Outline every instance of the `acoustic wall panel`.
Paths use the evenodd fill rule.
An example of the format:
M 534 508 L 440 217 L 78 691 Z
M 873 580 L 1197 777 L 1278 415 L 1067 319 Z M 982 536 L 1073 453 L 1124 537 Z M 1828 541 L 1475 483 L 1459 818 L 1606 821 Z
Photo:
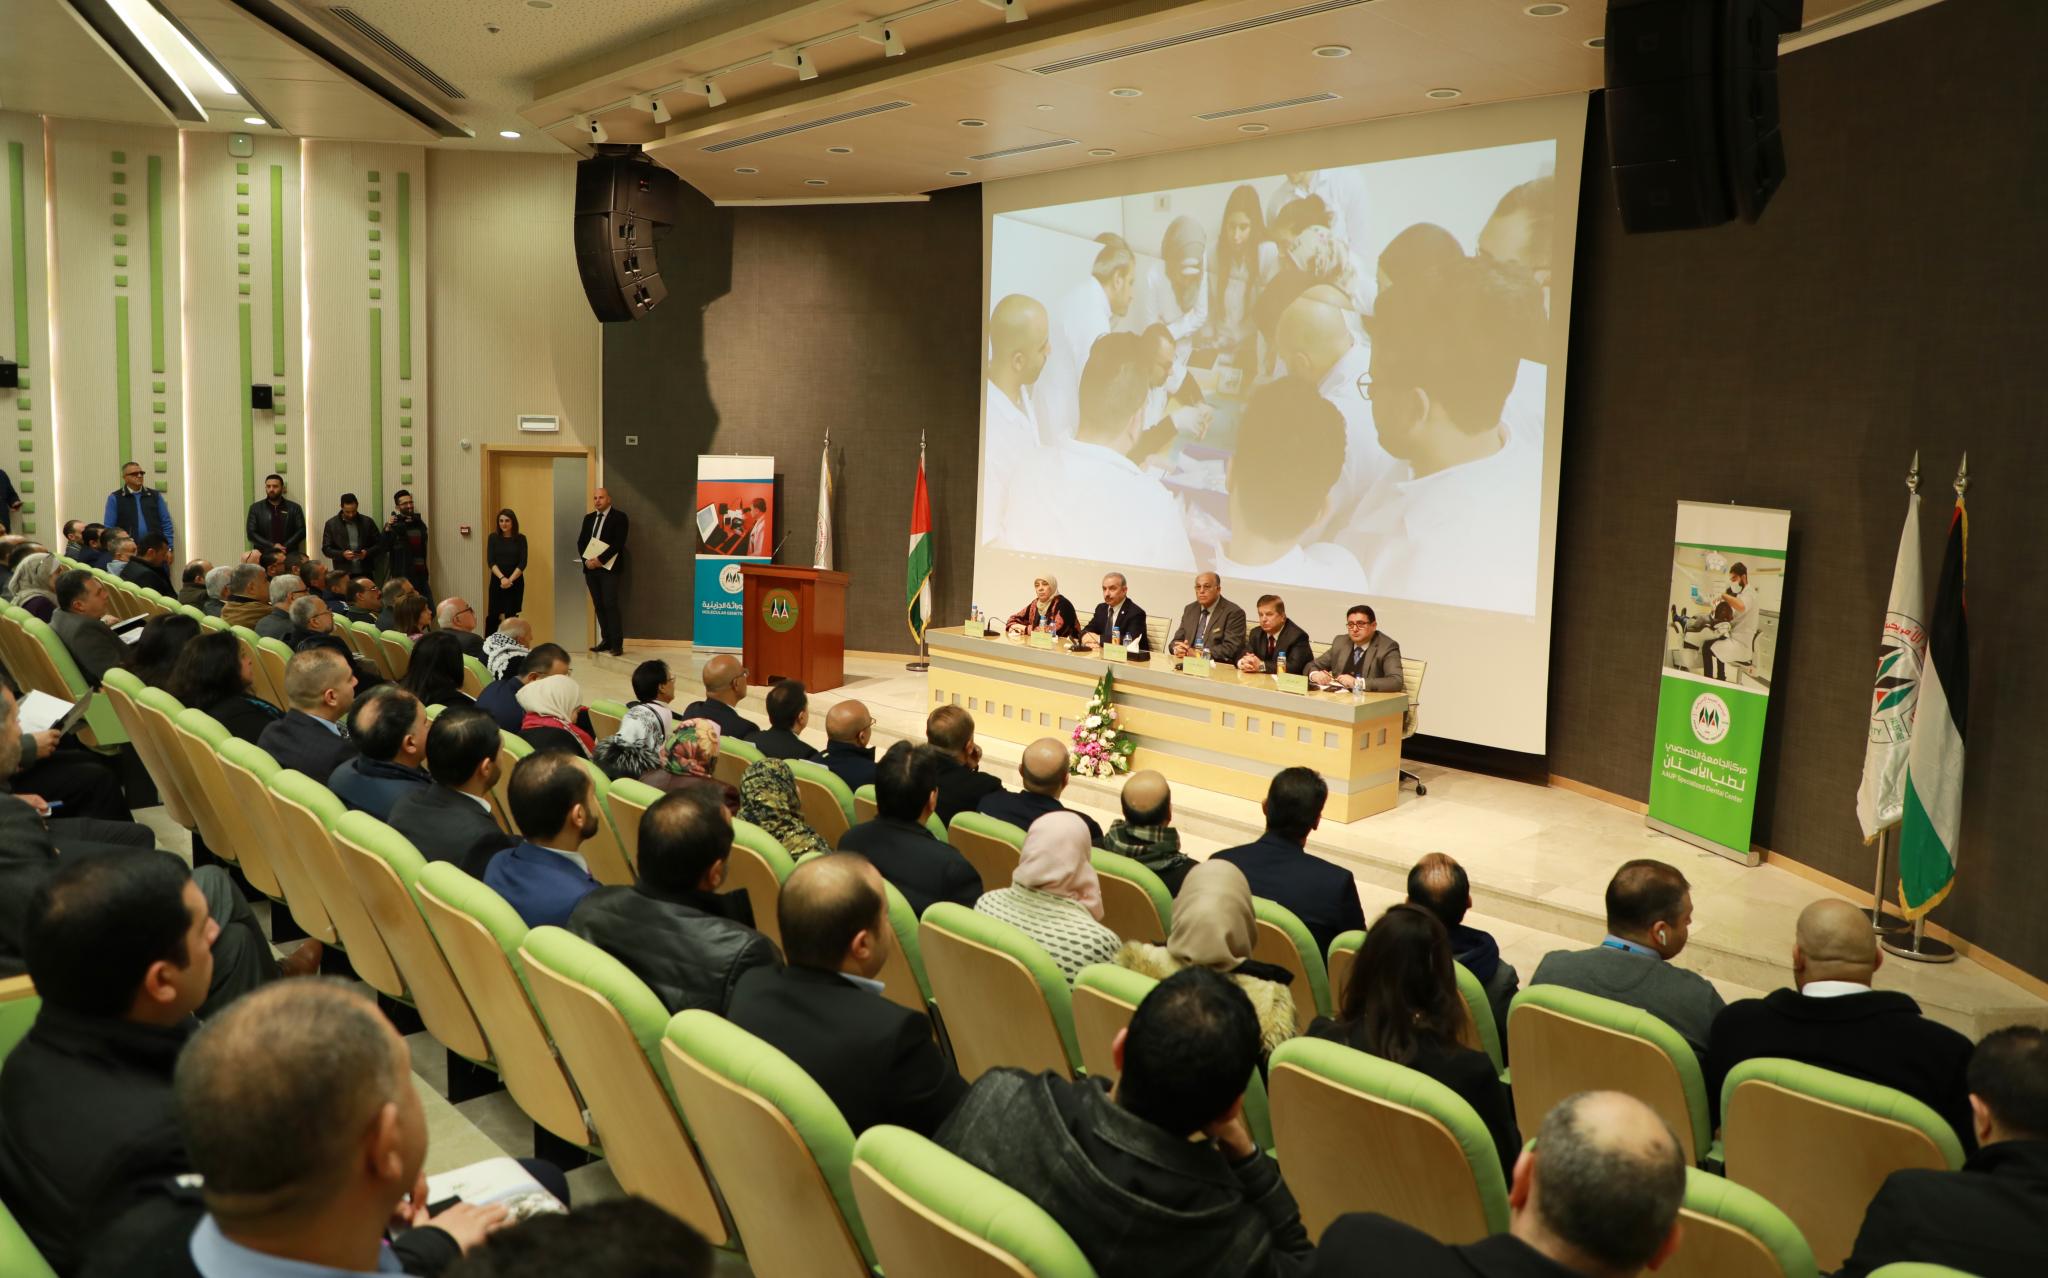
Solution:
M 15 485 L 21 510 L 4 512 L 13 531 L 53 537 L 62 518 L 52 503 L 54 466 L 48 310 L 44 129 L 40 117 L 0 111 L 0 357 L 18 364 L 19 387 L 0 391 L 0 453 L 0 465 Z

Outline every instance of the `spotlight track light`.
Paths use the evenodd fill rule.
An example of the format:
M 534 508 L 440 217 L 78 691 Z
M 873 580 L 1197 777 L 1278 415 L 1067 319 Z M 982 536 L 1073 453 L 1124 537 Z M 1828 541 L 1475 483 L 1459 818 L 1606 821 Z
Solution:
M 662 99 L 658 98 L 653 99 L 651 115 L 656 124 L 665 124 L 671 121 L 672 115 Z
M 861 24 L 857 32 L 861 39 L 882 45 L 886 57 L 901 56 L 906 50 L 899 34 L 889 22 L 882 20 L 877 20 Z
M 577 127 L 585 132 L 592 144 L 601 144 L 608 141 L 608 133 L 600 121 L 588 116 L 577 116 L 576 121 Z
M 979 0 L 983 5 L 1003 13 L 1007 24 L 1026 20 L 1028 16 L 1024 0 Z
M 686 92 L 705 98 L 709 107 L 716 108 L 725 105 L 726 97 L 713 80 L 689 80 L 684 86 Z
M 773 65 L 797 72 L 799 80 L 806 81 L 816 78 L 818 72 L 804 50 L 793 47 L 774 50 L 772 57 Z

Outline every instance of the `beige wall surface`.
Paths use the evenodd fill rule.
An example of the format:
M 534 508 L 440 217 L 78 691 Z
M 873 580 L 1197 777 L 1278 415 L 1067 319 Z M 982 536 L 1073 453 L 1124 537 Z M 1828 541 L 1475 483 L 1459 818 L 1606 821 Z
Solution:
M 48 514 L 55 508 L 54 450 L 47 307 L 39 302 L 47 296 L 44 141 L 42 120 L 21 113 L 0 112 L 0 355 L 19 364 L 20 387 L 0 407 L 0 428 L 7 442 L 0 444 L 0 465 L 16 485 L 24 510 L 10 513 L 10 527 L 40 535 L 55 527 Z

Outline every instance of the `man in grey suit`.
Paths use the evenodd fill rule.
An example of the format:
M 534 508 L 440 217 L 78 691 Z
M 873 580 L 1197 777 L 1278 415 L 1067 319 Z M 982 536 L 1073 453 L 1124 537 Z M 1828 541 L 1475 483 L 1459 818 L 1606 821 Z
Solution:
M 1378 630 L 1374 610 L 1366 604 L 1355 604 L 1347 612 L 1345 633 L 1336 637 L 1328 651 L 1310 665 L 1308 672 L 1311 683 L 1320 686 L 1335 684 L 1346 689 L 1374 692 L 1402 691 L 1405 685 L 1399 643 Z
M 87 571 L 74 569 L 59 576 L 55 589 L 57 610 L 52 617 L 51 626 L 90 686 L 98 687 L 106 670 L 123 665 L 128 650 L 125 643 L 103 623 L 111 608 L 110 594 L 104 583 Z
M 1688 882 L 1676 868 L 1655 860 L 1639 859 L 1624 863 L 1606 888 L 1607 935 L 1600 946 L 1587 951 L 1553 951 L 1539 963 L 1530 985 L 1561 985 L 1637 1007 L 1666 1022 L 1703 1056 L 1713 1020 L 1726 1006 L 1721 995 L 1704 976 L 1669 963 L 1685 948 L 1693 911 Z
M 1193 653 L 1197 637 L 1205 638 L 1209 658 L 1221 663 L 1234 663 L 1245 650 L 1247 628 L 1246 615 L 1243 608 L 1221 597 L 1221 579 L 1215 572 L 1203 572 L 1195 580 L 1195 600 L 1187 606 L 1169 644 L 1172 655 L 1182 658 Z

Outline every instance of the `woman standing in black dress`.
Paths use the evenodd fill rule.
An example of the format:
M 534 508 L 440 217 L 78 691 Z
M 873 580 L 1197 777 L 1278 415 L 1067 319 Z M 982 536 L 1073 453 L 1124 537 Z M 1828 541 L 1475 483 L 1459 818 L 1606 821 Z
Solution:
M 495 530 L 487 540 L 487 564 L 491 577 L 488 589 L 486 624 L 486 634 L 494 634 L 505 617 L 517 615 L 522 611 L 525 585 L 524 571 L 528 560 L 527 538 L 519 531 L 518 518 L 509 507 L 498 511 Z

